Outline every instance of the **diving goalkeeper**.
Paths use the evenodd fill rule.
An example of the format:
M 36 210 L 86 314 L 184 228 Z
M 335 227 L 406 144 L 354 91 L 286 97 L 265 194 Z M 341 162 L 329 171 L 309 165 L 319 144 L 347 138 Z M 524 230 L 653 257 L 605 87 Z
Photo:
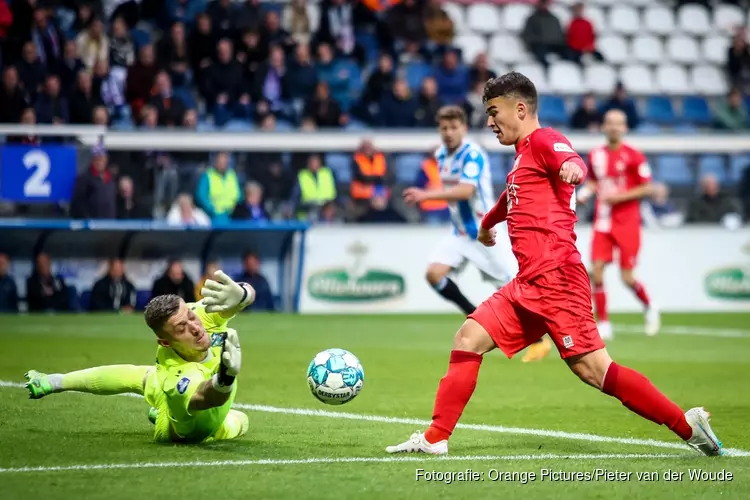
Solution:
M 196 303 L 185 303 L 178 295 L 165 295 L 154 297 L 147 306 L 144 314 L 146 322 L 158 339 L 156 366 L 117 365 L 96 367 L 64 374 L 46 374 L 31 370 L 25 375 L 28 381 L 25 385 L 32 399 L 38 399 L 55 392 L 75 391 L 101 395 L 132 393 L 142 394 L 150 405 L 149 418 L 155 425 L 154 439 L 158 441 L 187 442 L 204 442 L 237 438 L 246 433 L 249 426 L 248 418 L 244 413 L 231 409 L 237 387 L 235 379 L 241 369 L 241 349 L 236 331 L 227 327 L 228 320 L 254 301 L 255 291 L 249 284 L 235 282 L 221 271 L 217 271 L 212 279 L 207 280 L 201 292 L 203 299 Z

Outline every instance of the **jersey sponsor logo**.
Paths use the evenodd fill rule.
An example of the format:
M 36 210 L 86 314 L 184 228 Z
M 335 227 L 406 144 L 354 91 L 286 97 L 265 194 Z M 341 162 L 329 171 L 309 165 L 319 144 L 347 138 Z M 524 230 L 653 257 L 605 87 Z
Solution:
M 480 168 L 477 162 L 470 162 L 464 166 L 463 173 L 464 176 L 471 178 L 477 177 L 480 172 Z
M 563 340 L 563 344 L 565 348 L 571 348 L 574 346 L 574 342 L 571 336 L 566 336 L 561 340 Z
M 211 337 L 211 347 L 213 347 L 222 346 L 224 338 L 223 333 L 212 333 L 210 339 Z
M 568 144 L 562 143 L 554 143 L 553 146 L 553 150 L 557 152 L 561 152 L 574 153 L 574 151 Z
M 190 383 L 190 379 L 186 377 L 183 377 L 183 378 L 179 380 L 176 387 L 179 394 L 184 394 L 186 391 Z

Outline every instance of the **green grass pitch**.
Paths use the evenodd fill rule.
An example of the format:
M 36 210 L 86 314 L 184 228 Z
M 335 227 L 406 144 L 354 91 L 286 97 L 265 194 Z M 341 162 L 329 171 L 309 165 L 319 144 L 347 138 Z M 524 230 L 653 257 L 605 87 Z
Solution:
M 5 350 L 0 369 L 0 493 L 2 499 L 145 498 L 270 498 L 501 498 L 509 494 L 514 498 L 701 498 L 750 499 L 750 314 L 665 315 L 663 334 L 649 339 L 639 332 L 641 317 L 631 314 L 613 318 L 621 333 L 608 347 L 616 361 L 640 370 L 682 407 L 704 406 L 712 413 L 714 429 L 727 447 L 749 455 L 708 459 L 681 447 L 672 433 L 630 413 L 616 401 L 579 382 L 554 353 L 538 364 L 524 364 L 493 352 L 484 359 L 476 392 L 461 421 L 472 425 L 457 430 L 451 441 L 451 461 L 413 455 L 403 462 L 384 453 L 384 446 L 399 442 L 424 426 L 431 413 L 435 389 L 446 368 L 453 334 L 461 322 L 460 316 L 305 316 L 244 314 L 234 322 L 243 342 L 243 366 L 237 400 L 250 417 L 251 431 L 240 440 L 197 446 L 153 444 L 145 401 L 136 397 L 102 397 L 68 392 L 32 402 L 18 385 L 27 369 L 56 372 L 114 363 L 152 364 L 156 343 L 139 316 L 24 316 L 0 318 L 0 336 Z M 339 407 L 324 406 L 310 395 L 304 375 L 309 362 L 318 351 L 333 347 L 347 348 L 360 358 L 365 370 L 364 390 L 352 403 Z M 482 475 L 479 481 L 416 481 L 417 469 L 443 472 L 472 470 Z M 553 480 L 541 477 L 544 469 L 571 473 L 620 472 L 619 480 Z M 537 474 L 529 482 L 495 480 L 495 471 Z M 692 469 L 724 474 L 724 481 L 690 480 Z M 664 480 L 670 471 L 678 476 L 676 481 Z

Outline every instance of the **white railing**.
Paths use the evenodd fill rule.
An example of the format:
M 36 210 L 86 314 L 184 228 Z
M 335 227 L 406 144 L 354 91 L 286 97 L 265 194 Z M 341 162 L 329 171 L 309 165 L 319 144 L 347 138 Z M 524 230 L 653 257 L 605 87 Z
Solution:
M 429 150 L 437 145 L 439 140 L 437 132 L 405 130 L 383 130 L 340 132 L 333 131 L 303 132 L 279 132 L 271 133 L 259 131 L 237 132 L 193 132 L 167 129 L 154 131 L 116 131 L 97 126 L 60 126 L 42 125 L 36 126 L 0 125 L 0 135 L 76 136 L 83 145 L 92 146 L 101 141 L 108 149 L 124 151 L 151 150 L 180 151 L 263 151 L 306 152 L 355 151 L 363 139 L 368 138 L 372 140 L 376 148 L 386 152 L 421 152 Z M 627 140 L 630 144 L 648 153 L 750 153 L 750 134 L 724 134 L 700 133 L 683 135 L 677 134 L 647 135 L 632 134 Z M 572 133 L 567 136 L 578 151 L 585 152 L 602 143 L 602 137 L 597 134 Z M 489 131 L 475 131 L 470 135 L 490 152 L 512 152 L 512 148 L 500 145 Z

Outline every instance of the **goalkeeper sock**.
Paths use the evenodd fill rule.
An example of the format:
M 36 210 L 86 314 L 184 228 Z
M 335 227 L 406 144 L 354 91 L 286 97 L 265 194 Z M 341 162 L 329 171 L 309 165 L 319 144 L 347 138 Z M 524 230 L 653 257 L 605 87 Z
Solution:
M 688 423 L 681 408 L 662 393 L 643 375 L 636 371 L 613 362 L 609 366 L 603 382 L 602 392 L 620 400 L 624 406 L 640 416 L 660 425 L 665 425 L 682 439 L 687 440 L 692 437 L 692 428 Z
M 143 394 L 144 378 L 152 366 L 122 365 L 109 365 L 80 370 L 61 375 L 59 374 L 50 375 L 49 379 L 57 391 L 75 391 L 101 395 L 109 395 L 125 393 L 132 393 Z M 60 377 L 59 379 L 55 378 L 56 382 L 52 382 L 52 377 Z
M 465 297 L 453 280 L 449 278 L 445 277 L 436 285 L 434 285 L 435 290 L 446 299 L 454 303 L 467 315 L 471 314 L 475 310 L 475 306 Z
M 449 438 L 455 428 L 462 413 L 469 401 L 476 386 L 479 368 L 483 359 L 481 355 L 472 352 L 457 350 L 453 350 L 451 353 L 448 371 L 441 380 L 438 389 L 432 419 L 432 423 L 425 433 L 425 439 L 432 444 Z
M 594 293 L 593 295 L 597 320 L 601 322 L 608 321 L 607 302 L 606 293 L 602 285 L 594 285 Z

